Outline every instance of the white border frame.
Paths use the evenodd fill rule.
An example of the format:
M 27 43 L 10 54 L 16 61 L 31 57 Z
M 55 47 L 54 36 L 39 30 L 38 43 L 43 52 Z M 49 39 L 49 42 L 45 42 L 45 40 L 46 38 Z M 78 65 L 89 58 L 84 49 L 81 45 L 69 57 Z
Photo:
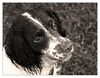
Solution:
M 50 77 L 55 78 L 55 77 L 59 78 L 63 77 L 61 78 L 66 78 L 66 77 L 70 78 L 74 78 L 72 77 L 77 78 L 79 77 L 84 78 L 84 77 L 89 78 L 89 77 L 94 78 L 95 77 L 96 78 L 100 77 L 100 56 L 99 58 L 100 54 L 99 51 L 100 53 L 100 41 L 99 43 L 100 35 L 100 22 L 99 24 L 100 16 L 99 18 L 100 14 L 99 16 L 100 10 L 99 11 L 100 5 L 100 0 L 65 0 L 67 1 L 63 0 L 3 0 L 1 1 L 0 2 L 0 23 L 1 21 L 0 26 L 0 78 L 15 78 L 19 77 L 20 78 L 35 77 L 42 78 L 40 77 L 45 78 Z M 65 75 L 51 76 L 47 76 L 39 75 L 41 76 L 37 75 L 39 76 L 34 76 L 30 75 L 32 76 L 26 75 L 28 76 L 24 75 L 26 76 L 22 75 L 3 75 L 2 68 L 2 52 L 3 38 L 3 11 L 2 13 L 3 9 L 3 3 L 39 3 L 37 2 L 42 3 L 46 3 L 44 2 L 48 3 L 46 2 L 53 3 L 51 2 L 56 3 L 56 2 L 63 3 L 89 3 L 87 2 L 92 3 L 99 3 L 97 4 L 98 6 L 97 5 L 98 10 L 97 19 L 97 23 L 98 27 L 97 25 L 98 30 L 97 28 L 98 31 L 97 36 L 98 34 L 97 39 L 98 39 L 97 44 L 98 42 L 97 52 L 98 56 L 96 57 L 98 58 L 97 61 L 98 59 L 97 65 L 97 69 L 98 67 L 97 72 L 98 75 Z

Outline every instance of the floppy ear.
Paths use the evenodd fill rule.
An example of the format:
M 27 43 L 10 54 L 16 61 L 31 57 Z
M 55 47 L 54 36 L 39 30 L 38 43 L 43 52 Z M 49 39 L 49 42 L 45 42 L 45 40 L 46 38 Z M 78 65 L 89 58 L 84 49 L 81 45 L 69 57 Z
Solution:
M 60 36 L 66 37 L 66 31 L 63 27 L 62 29 L 62 21 L 59 17 L 56 12 L 50 9 L 47 9 L 46 12 L 50 17 L 54 19 L 58 27 L 57 26 L 58 30 L 58 32 L 62 35 Z
M 17 67 L 18 65 L 21 66 L 25 71 L 29 71 L 27 72 L 32 73 L 34 71 L 36 71 L 36 68 L 41 69 L 42 68 L 41 65 L 41 59 L 40 59 L 42 54 L 38 52 L 34 51 L 28 43 L 24 36 L 24 34 L 23 30 L 17 27 L 12 26 L 9 32 L 6 37 L 5 47 L 6 53 L 14 65 L 15 64 Z

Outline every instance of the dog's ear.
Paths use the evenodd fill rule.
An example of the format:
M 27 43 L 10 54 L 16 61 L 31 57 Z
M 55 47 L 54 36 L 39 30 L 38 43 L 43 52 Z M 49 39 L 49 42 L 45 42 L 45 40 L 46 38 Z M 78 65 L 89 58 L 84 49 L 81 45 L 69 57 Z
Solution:
M 28 43 L 24 36 L 24 34 L 23 30 L 21 26 L 19 28 L 18 25 L 20 23 L 16 22 L 18 23 L 13 23 L 12 27 L 11 27 L 9 32 L 6 37 L 5 47 L 6 53 L 14 65 L 15 63 L 16 67 L 17 65 L 22 67 L 25 71 L 27 71 L 31 73 L 34 71 L 35 71 L 37 70 L 32 68 L 36 68 L 41 69 L 41 58 L 40 60 L 41 56 L 41 53 L 34 51 Z
M 66 37 L 66 31 L 63 27 L 62 29 L 62 21 L 59 17 L 56 12 L 50 9 L 47 9 L 45 12 L 53 19 L 55 20 L 57 26 L 58 32 L 62 35 L 60 36 Z

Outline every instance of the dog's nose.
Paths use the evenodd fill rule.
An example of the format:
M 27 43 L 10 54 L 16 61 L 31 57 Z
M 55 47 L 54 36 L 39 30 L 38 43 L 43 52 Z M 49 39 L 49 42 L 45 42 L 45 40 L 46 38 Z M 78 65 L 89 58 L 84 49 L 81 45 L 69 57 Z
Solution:
M 66 42 L 59 44 L 59 47 L 65 52 L 66 51 L 70 51 L 72 48 L 72 43 L 68 41 L 64 41 Z
M 69 53 L 73 51 L 73 45 L 71 41 L 67 38 L 65 39 L 67 40 L 63 40 L 60 42 L 61 43 L 57 45 L 56 48 L 59 52 Z

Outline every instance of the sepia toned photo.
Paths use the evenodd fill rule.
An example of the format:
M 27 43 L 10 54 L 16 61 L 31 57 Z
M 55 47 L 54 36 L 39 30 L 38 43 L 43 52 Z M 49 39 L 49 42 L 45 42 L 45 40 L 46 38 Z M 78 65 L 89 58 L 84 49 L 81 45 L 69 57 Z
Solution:
M 97 3 L 3 3 L 3 74 L 6 75 L 97 75 Z

